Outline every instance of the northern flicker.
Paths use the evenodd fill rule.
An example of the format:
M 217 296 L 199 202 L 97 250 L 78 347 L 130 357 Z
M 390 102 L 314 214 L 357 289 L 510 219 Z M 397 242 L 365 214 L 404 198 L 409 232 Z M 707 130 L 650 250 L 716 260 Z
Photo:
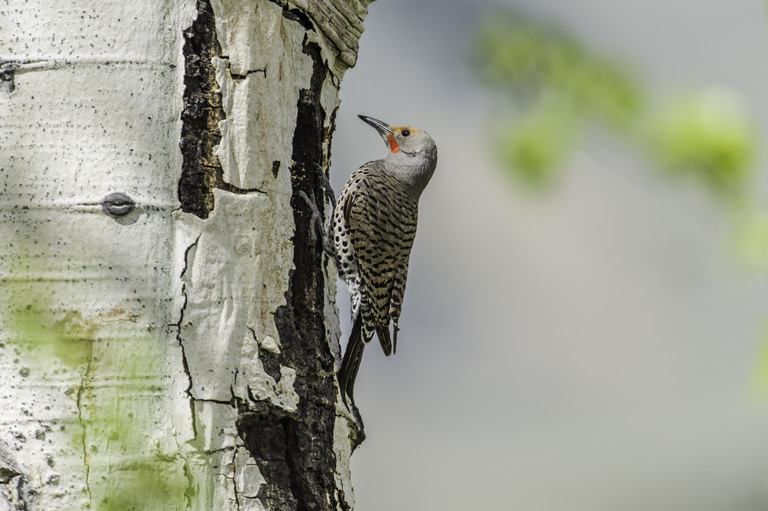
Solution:
M 406 126 L 392 126 L 373 118 L 360 115 L 361 119 L 377 130 L 386 144 L 389 151 L 384 158 L 367 163 L 353 173 L 341 191 L 335 205 L 332 223 L 332 238 L 339 276 L 348 286 L 351 294 L 353 326 L 338 376 L 343 402 L 347 405 L 347 398 L 353 401 L 353 389 L 365 346 L 376 333 L 384 353 L 388 356 L 396 351 L 398 327 L 405 288 L 410 254 L 416 231 L 419 198 L 433 174 L 437 160 L 437 148 L 432 138 L 425 131 Z

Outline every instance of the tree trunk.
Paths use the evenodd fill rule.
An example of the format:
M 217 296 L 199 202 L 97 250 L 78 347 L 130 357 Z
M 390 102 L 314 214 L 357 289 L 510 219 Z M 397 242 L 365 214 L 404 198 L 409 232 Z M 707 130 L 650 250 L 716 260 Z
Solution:
M 33 4 L 12 0 L 0 7 L 0 298 L 0 510 L 349 510 L 353 504 L 348 458 L 359 431 L 339 400 L 334 374 L 339 355 L 334 265 L 322 255 L 321 240 L 311 238 L 310 211 L 297 192 L 315 197 L 322 212 L 323 193 L 313 165 L 328 166 L 341 78 L 354 62 L 369 0 L 228 0 L 38 1 Z

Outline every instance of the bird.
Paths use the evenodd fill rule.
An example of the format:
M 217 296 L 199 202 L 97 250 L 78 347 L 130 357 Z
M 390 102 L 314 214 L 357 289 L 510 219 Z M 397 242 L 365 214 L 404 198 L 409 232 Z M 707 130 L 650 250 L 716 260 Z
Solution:
M 339 276 L 349 288 L 351 302 L 352 328 L 337 378 L 343 403 L 349 408 L 348 400 L 354 405 L 354 386 L 365 347 L 376 334 L 385 356 L 395 353 L 410 256 L 416 232 L 419 198 L 432 177 L 437 165 L 437 145 L 426 131 L 410 126 L 393 126 L 372 117 L 359 115 L 360 119 L 378 131 L 388 150 L 384 158 L 368 162 L 353 173 L 341 190 L 334 206 L 332 221 L 332 244 Z

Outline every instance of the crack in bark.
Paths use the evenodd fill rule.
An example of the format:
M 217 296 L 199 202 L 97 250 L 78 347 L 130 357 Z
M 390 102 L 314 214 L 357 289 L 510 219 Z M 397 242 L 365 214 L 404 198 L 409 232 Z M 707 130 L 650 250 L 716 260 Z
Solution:
M 183 297 L 183 303 L 179 313 L 179 319 L 177 323 L 168 325 L 176 328 L 176 339 L 181 350 L 182 364 L 183 369 L 188 379 L 188 385 L 185 391 L 190 402 L 193 430 L 193 438 L 197 438 L 197 432 L 195 412 L 195 403 L 196 399 L 193 395 L 191 391 L 193 384 L 190 370 L 183 339 L 182 338 L 181 331 L 184 315 L 188 301 L 186 289 L 186 283 L 182 282 L 181 293 Z M 190 265 L 189 257 L 192 250 L 196 249 L 202 234 L 197 237 L 195 241 L 186 248 L 184 255 L 184 266 L 178 278 L 183 279 Z
M 241 510 L 241 504 L 240 500 L 241 494 L 239 490 L 238 489 L 236 478 L 232 477 L 235 499 L 236 510 L 239 511 Z
M 288 9 L 284 4 L 283 9 L 283 17 L 290 20 L 298 22 L 305 30 L 310 31 L 316 31 L 315 27 L 312 21 L 308 15 L 304 12 L 298 9 Z M 279 6 L 279 2 L 272 2 L 278 4 Z
M 242 73 L 233 73 L 231 69 L 231 61 L 229 57 L 224 55 L 219 55 L 218 58 L 226 61 L 226 66 L 231 78 L 236 81 L 242 81 L 248 76 L 255 73 L 261 73 L 265 79 L 267 76 L 267 69 L 254 69 L 246 70 L 244 74 Z
M 83 405 L 82 400 L 86 385 L 86 378 L 90 372 L 93 358 L 92 350 L 90 350 L 88 359 L 85 370 L 81 375 L 81 380 L 76 399 L 76 404 L 78 411 L 78 421 L 82 430 L 82 443 L 83 461 L 85 468 L 85 485 L 89 500 L 91 507 L 93 503 L 93 497 L 90 485 L 90 466 L 89 455 L 87 449 L 87 423 L 83 417 Z
M 197 440 L 197 423 L 195 403 L 195 399 L 191 392 L 192 386 L 192 378 L 181 333 L 181 328 L 188 300 L 186 289 L 186 283 L 182 282 L 181 293 L 183 297 L 183 303 L 180 309 L 178 322 L 168 326 L 176 328 L 176 339 L 179 345 L 181 351 L 182 365 L 184 371 L 188 379 L 188 385 L 185 391 L 189 400 L 192 426 L 192 441 Z M 191 507 L 195 483 L 194 477 L 189 467 L 189 461 L 187 457 L 182 455 L 183 462 L 183 470 L 187 483 L 187 487 L 183 493 L 190 509 Z M 184 256 L 184 266 L 179 276 L 180 279 L 183 279 L 189 267 L 190 263 L 189 257 L 192 250 L 196 248 L 202 235 L 198 235 L 194 242 L 185 249 Z
M 224 400 L 220 400 L 208 398 L 193 398 L 195 397 L 191 398 L 195 401 L 205 403 L 212 403 L 226 405 L 234 406 L 235 403 L 231 400 L 226 401 Z
M 267 73 L 267 69 L 258 69 L 256 70 L 247 70 L 245 74 L 237 74 L 230 71 L 230 75 L 233 80 L 238 81 L 242 81 L 248 76 L 255 73 L 261 73 L 266 79 Z
M 242 195 L 253 193 L 265 194 L 267 193 L 257 188 L 241 188 L 228 183 L 223 180 L 223 175 L 216 174 L 215 187 L 216 188 L 230 193 Z

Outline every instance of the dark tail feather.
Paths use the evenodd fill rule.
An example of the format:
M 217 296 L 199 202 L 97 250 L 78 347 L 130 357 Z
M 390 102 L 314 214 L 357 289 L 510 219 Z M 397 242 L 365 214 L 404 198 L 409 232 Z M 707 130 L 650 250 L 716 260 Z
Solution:
M 348 409 L 347 396 L 354 405 L 353 393 L 355 380 L 361 363 L 365 343 L 362 338 L 362 314 L 358 313 L 353 326 L 338 375 L 338 380 L 343 402 Z
M 377 329 L 377 336 L 380 342 L 383 351 L 386 356 L 390 356 L 393 352 L 392 350 L 393 346 L 388 325 L 384 328 Z
M 397 322 L 394 322 L 394 329 L 393 327 L 394 332 L 393 336 L 392 353 L 396 354 L 397 339 L 398 335 L 399 329 Z

